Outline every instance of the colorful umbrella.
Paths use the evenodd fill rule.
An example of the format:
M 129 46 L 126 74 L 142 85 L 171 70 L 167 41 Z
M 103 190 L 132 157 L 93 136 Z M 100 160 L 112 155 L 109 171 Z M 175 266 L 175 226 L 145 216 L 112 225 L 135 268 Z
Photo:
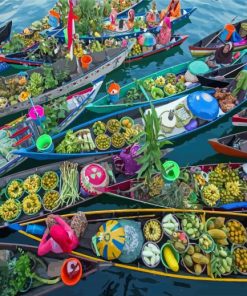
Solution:
M 99 252 L 100 256 L 107 260 L 113 260 L 119 258 L 122 252 L 124 246 L 125 240 L 125 233 L 124 229 L 120 223 L 118 221 L 114 220 L 108 220 L 108 221 L 100 226 L 98 231 L 96 235 L 96 245 Z
M 156 40 L 155 36 L 151 33 L 148 32 L 143 34 L 138 37 L 138 43 L 143 46 L 150 47 L 156 45 Z
M 141 252 L 144 241 L 144 239 L 141 227 L 141 223 L 139 222 L 128 220 L 121 220 L 120 224 L 124 227 L 125 235 L 125 242 L 121 255 L 118 259 L 122 262 L 125 263 L 129 263 L 133 262 L 140 257 Z
M 208 93 L 202 91 L 198 91 L 188 95 L 187 99 L 187 103 L 188 107 L 194 116 L 204 120 L 210 121 L 214 120 L 218 116 L 219 110 L 219 105 L 217 100 L 213 96 Z

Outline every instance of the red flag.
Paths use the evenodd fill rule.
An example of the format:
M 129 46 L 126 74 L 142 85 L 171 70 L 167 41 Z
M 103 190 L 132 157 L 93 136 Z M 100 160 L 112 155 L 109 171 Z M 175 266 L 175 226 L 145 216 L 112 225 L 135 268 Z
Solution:
M 69 7 L 68 20 L 67 24 L 68 46 L 69 51 L 71 60 L 73 59 L 73 37 L 75 33 L 75 25 L 74 20 L 78 18 L 73 14 L 73 4 L 72 0 L 68 0 L 69 2 Z

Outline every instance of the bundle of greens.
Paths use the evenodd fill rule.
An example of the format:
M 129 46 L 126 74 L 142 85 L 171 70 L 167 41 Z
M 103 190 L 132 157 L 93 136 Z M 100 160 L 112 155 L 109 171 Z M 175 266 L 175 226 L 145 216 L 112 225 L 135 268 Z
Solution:
M 21 292 L 25 290 L 30 286 L 30 288 L 44 284 L 50 284 L 50 285 L 58 283 L 60 281 L 60 277 L 53 279 L 48 279 L 40 277 L 35 271 L 32 271 L 32 267 L 36 265 L 36 268 L 39 264 L 46 270 L 47 268 L 44 262 L 31 253 L 22 251 L 24 250 L 19 249 L 19 255 L 10 260 L 6 261 L 1 261 L 0 268 L 0 278 L 1 282 L 0 293 L 1 296 L 16 296 Z
M 67 132 L 65 137 L 56 148 L 56 153 L 79 153 L 85 151 L 90 151 L 95 149 L 95 145 L 91 135 L 91 133 L 89 129 L 83 129 L 74 133 L 71 129 Z
M 48 104 L 44 106 L 45 116 L 46 118 L 43 124 L 43 128 L 44 132 L 49 133 L 47 134 L 53 133 L 53 134 L 57 132 L 57 127 L 60 122 L 64 119 L 66 118 L 66 114 L 69 112 L 67 102 L 67 97 L 65 96 L 58 99 L 52 101 Z
M 62 206 L 66 205 L 67 206 L 75 204 L 77 201 L 81 199 L 81 198 L 78 192 L 79 192 L 79 180 L 78 163 L 64 162 L 60 167 L 61 176 L 61 180 L 62 186 L 58 203 Z
M 161 133 L 161 122 L 153 105 L 151 105 L 151 109 L 149 111 L 145 116 L 141 109 L 140 111 L 145 125 L 144 131 L 138 135 L 139 141 L 142 146 L 138 151 L 138 156 L 137 161 L 141 166 L 141 167 L 138 173 L 138 179 L 144 179 L 144 184 L 148 186 L 152 184 L 152 180 L 154 175 L 159 174 L 164 175 L 164 170 L 161 161 L 162 154 L 161 149 L 166 145 L 173 144 L 169 141 L 165 140 L 160 141 Z
M 33 97 L 38 96 L 44 92 L 44 85 L 43 87 L 44 80 L 41 74 L 37 72 L 33 72 L 30 77 L 29 82 L 28 80 L 27 90 Z

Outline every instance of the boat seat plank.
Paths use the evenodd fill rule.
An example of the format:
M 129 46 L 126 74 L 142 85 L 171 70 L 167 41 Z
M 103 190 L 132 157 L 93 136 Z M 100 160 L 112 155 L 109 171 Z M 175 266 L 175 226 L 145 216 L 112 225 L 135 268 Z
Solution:
M 102 224 L 102 222 L 97 222 L 99 223 L 92 223 L 88 224 L 88 225 L 82 238 L 80 238 L 79 245 L 81 247 L 92 250 L 91 244 L 92 238 L 97 232 L 99 228 Z

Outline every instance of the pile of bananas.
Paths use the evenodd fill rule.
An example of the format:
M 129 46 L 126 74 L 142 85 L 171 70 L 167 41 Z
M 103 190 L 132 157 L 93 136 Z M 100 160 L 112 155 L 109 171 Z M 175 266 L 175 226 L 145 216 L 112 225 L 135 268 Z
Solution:
M 81 43 L 77 43 L 76 45 L 75 43 L 75 46 L 73 50 L 74 55 L 78 58 L 82 57 L 84 53 L 83 48 Z
M 129 55 L 129 56 L 133 56 L 140 55 L 142 52 L 142 48 L 140 44 L 136 43 L 133 47 Z
M 58 201 L 60 196 L 58 191 L 51 190 L 46 192 L 43 198 L 43 202 L 44 208 L 50 211 L 54 210 L 59 205 Z
M 152 220 L 148 220 L 145 224 L 143 230 L 144 235 L 146 240 L 149 241 L 157 242 L 160 241 L 163 235 L 163 233 L 161 225 L 159 221 L 154 219 L 150 219 Z
M 21 208 L 21 203 L 13 199 L 9 199 L 3 203 L 0 207 L 0 214 L 1 218 L 5 221 L 9 221 L 13 220 L 18 217 L 22 209 Z
M 247 187 L 247 182 L 245 181 L 240 180 L 239 174 L 238 170 L 235 170 L 224 164 L 219 164 L 209 175 L 209 183 L 213 184 L 218 187 L 218 188 L 220 192 L 221 202 L 224 204 L 240 201 L 243 201 L 245 198 L 245 194 Z
M 218 188 L 218 187 L 213 184 L 210 184 L 204 187 L 202 192 L 204 201 L 208 206 L 213 207 L 214 207 L 220 198 L 220 192 Z
M 38 192 L 41 186 L 41 177 L 36 174 L 34 174 L 28 177 L 24 180 L 23 185 L 24 190 L 28 192 L 29 193 L 34 193 Z
M 21 197 L 24 191 L 23 186 L 23 182 L 20 180 L 12 180 L 7 187 L 6 192 L 7 190 L 7 194 L 9 198 L 18 199 Z
M 29 194 L 23 199 L 22 204 L 23 211 L 24 213 L 29 215 L 33 215 L 39 212 L 42 206 L 39 196 L 36 194 Z
M 149 189 L 148 193 L 150 197 L 154 197 L 155 196 L 160 195 L 164 187 L 164 180 L 161 175 L 157 175 L 153 177 L 151 181 L 148 185 L 148 191 Z

